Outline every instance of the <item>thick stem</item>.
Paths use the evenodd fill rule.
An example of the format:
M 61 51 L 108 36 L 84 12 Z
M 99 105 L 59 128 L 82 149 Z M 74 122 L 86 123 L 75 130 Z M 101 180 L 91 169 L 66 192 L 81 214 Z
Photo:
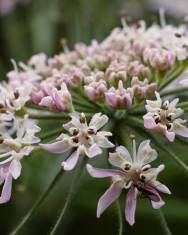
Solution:
M 164 235 L 172 235 L 172 234 L 168 226 L 167 222 L 163 213 L 161 209 L 158 209 L 158 218 L 160 222 L 161 227 L 164 233 Z
M 60 170 L 52 181 L 48 187 L 42 194 L 38 199 L 33 206 L 23 218 L 20 222 L 16 227 L 9 235 L 14 235 L 18 234 L 18 233 L 26 223 L 33 215 L 41 204 L 42 204 L 54 187 L 62 176 L 63 176 L 64 172 L 61 168 Z

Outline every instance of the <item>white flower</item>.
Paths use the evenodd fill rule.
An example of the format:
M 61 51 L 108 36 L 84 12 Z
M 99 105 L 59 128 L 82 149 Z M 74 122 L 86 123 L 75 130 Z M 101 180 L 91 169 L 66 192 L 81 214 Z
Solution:
M 69 135 L 63 133 L 58 137 L 56 142 L 49 144 L 41 144 L 42 147 L 47 150 L 54 153 L 61 153 L 65 152 L 73 147 L 77 150 L 69 157 L 67 161 L 63 162 L 62 165 L 65 170 L 72 170 L 75 166 L 79 158 L 79 155 L 85 155 L 91 158 L 102 153 L 102 148 L 110 148 L 114 146 L 108 139 L 107 137 L 112 136 L 111 132 L 103 131 L 99 131 L 108 121 L 108 117 L 99 113 L 95 114 L 88 125 L 85 115 L 82 112 L 81 114 L 77 113 L 70 114 L 72 120 L 68 123 L 63 126 L 69 133 Z
M 150 129 L 156 131 L 165 135 L 168 140 L 172 142 L 175 138 L 175 134 L 185 137 L 188 137 L 188 128 L 183 125 L 182 125 L 187 121 L 180 118 L 179 117 L 183 114 L 183 110 L 180 108 L 176 108 L 177 103 L 178 105 L 179 99 L 175 99 L 170 102 L 167 100 L 163 102 L 160 97 L 159 93 L 156 92 L 156 94 L 157 100 L 153 101 L 149 100 L 145 101 L 147 102 L 146 108 L 147 112 L 148 113 L 144 115 L 144 124 L 145 128 Z

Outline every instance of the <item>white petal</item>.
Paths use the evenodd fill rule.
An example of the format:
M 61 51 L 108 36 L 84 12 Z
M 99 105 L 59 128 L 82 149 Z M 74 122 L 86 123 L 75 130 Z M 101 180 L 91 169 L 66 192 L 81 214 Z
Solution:
M 154 149 L 152 149 L 150 145 L 150 141 L 148 140 L 144 140 L 146 141 L 143 141 L 140 145 L 138 149 L 137 156 L 137 161 L 141 163 L 143 164 L 141 165 L 145 165 L 155 160 L 156 159 L 158 154 L 157 153 Z

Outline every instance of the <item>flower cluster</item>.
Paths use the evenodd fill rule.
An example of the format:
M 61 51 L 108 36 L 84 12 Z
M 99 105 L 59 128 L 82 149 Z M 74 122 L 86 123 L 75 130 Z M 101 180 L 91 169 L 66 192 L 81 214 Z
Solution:
M 159 193 L 171 194 L 168 188 L 157 180 L 158 174 L 165 168 L 163 164 L 156 168 L 152 168 L 150 163 L 157 158 L 157 153 L 150 145 L 150 140 L 146 140 L 141 143 L 136 154 L 136 144 L 133 140 L 133 155 L 123 145 L 127 146 L 127 138 L 133 131 L 137 133 L 136 124 L 146 136 L 151 129 L 151 135 L 156 135 L 164 141 L 175 141 L 175 134 L 188 138 L 188 129 L 185 124 L 186 120 L 182 117 L 184 113 L 183 107 L 188 107 L 187 101 L 181 102 L 181 97 L 175 99 L 175 95 L 188 90 L 187 78 L 175 84 L 176 79 L 186 69 L 188 62 L 188 31 L 185 25 L 175 27 L 168 25 L 161 26 L 154 24 L 147 29 L 144 22 L 140 21 L 129 26 L 124 22 L 123 28 L 115 28 L 110 35 L 100 43 L 94 40 L 88 46 L 82 43 L 76 44 L 72 52 L 65 46 L 65 52 L 59 54 L 49 58 L 43 53 L 32 56 L 27 64 L 21 63 L 17 64 L 13 61 L 14 69 L 7 74 L 8 82 L 0 82 L 0 182 L 3 186 L 0 203 L 6 202 L 10 199 L 11 193 L 12 180 L 19 178 L 21 171 L 21 160 L 26 156 L 30 155 L 34 149 L 39 148 L 54 153 L 61 154 L 67 152 L 71 155 L 62 162 L 62 170 L 69 171 L 75 168 L 80 158 L 87 156 L 89 159 L 100 155 L 104 156 L 107 151 L 102 150 L 111 148 L 113 152 L 108 154 L 108 160 L 110 164 L 119 169 L 105 169 L 95 168 L 88 164 L 87 169 L 90 175 L 98 178 L 111 177 L 112 185 L 100 199 L 97 208 L 97 218 L 101 215 L 106 208 L 119 197 L 123 189 L 128 190 L 126 200 L 126 219 L 130 225 L 134 225 L 135 219 L 136 200 L 142 195 L 151 201 L 153 208 L 159 208 L 165 204 Z M 56 125 L 63 126 L 64 131 L 56 130 L 52 133 L 50 131 L 51 127 L 47 122 L 53 118 L 58 121 Z M 45 141 L 45 137 L 38 137 L 37 133 L 44 130 L 40 125 L 46 128 L 45 133 L 50 132 L 51 141 Z M 175 89 L 170 91 L 164 90 L 170 84 L 174 85 Z M 125 129 L 125 133 L 122 133 L 127 124 L 131 130 Z M 180 86 L 178 93 L 175 86 Z M 40 122 L 42 118 L 46 124 Z M 134 120 L 139 120 L 135 124 Z

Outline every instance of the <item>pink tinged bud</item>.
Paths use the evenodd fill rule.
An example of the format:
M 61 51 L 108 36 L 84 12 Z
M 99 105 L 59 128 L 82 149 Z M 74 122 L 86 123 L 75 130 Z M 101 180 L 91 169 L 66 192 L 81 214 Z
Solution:
M 118 107 L 117 106 L 118 100 L 117 102 L 118 99 L 115 94 L 116 93 L 110 92 L 106 92 L 105 95 L 106 101 L 108 105 L 114 108 Z
M 50 108 L 52 108 L 54 103 L 52 97 L 48 96 L 47 97 L 43 97 L 39 104 L 39 105 L 44 106 Z
M 97 207 L 97 218 L 99 218 L 106 208 L 108 208 L 112 203 L 118 199 L 122 191 L 122 184 L 118 182 L 114 183 L 113 183 L 110 187 L 102 196 L 99 200 Z
M 126 90 L 123 86 L 123 82 L 121 81 L 120 80 L 118 84 L 118 88 L 116 91 L 114 87 L 113 87 L 106 92 L 105 95 L 106 101 L 108 105 L 114 108 L 120 109 L 129 108 L 132 104 L 132 97 L 131 92 L 132 94 L 132 89 Z
M 31 97 L 33 102 L 36 104 L 39 104 L 41 101 L 44 95 L 42 91 L 36 92 L 37 91 L 32 91 Z
M 65 106 L 64 106 L 60 97 L 58 93 L 58 91 L 55 87 L 52 92 L 52 97 L 56 110 L 60 112 L 64 110 L 65 110 Z

